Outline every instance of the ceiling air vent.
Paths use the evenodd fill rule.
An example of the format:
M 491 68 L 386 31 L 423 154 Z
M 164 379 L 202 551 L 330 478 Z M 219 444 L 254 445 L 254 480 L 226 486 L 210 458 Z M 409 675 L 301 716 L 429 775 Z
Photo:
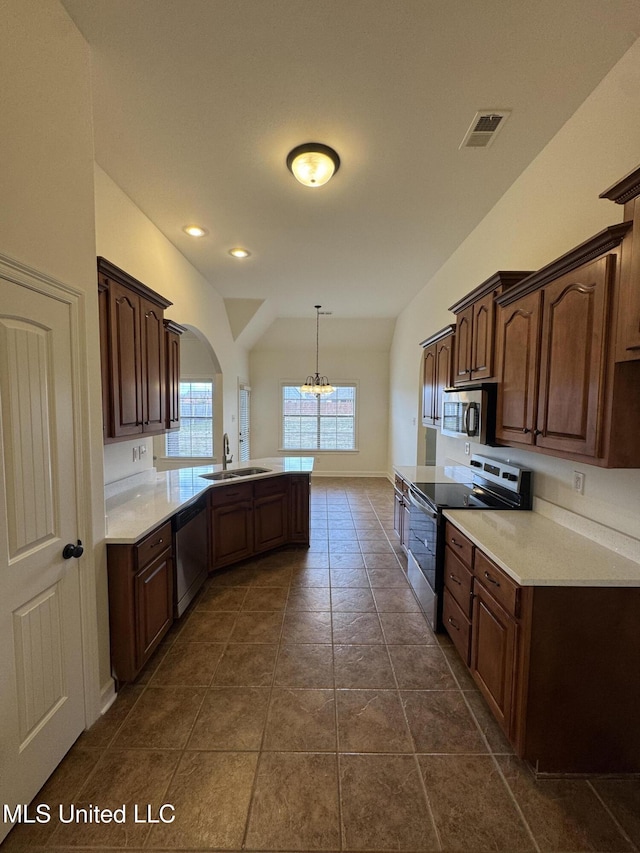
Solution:
M 477 148 L 486 148 L 491 144 L 504 124 L 510 114 L 510 110 L 485 110 L 477 112 L 459 147 L 460 149 L 464 147 Z

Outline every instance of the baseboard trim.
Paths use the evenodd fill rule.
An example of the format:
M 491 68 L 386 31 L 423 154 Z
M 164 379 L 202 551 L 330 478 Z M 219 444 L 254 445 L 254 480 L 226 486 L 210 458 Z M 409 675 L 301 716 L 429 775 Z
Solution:
M 106 684 L 101 688 L 100 701 L 101 714 L 105 714 L 116 700 L 117 696 L 114 679 L 110 678 Z

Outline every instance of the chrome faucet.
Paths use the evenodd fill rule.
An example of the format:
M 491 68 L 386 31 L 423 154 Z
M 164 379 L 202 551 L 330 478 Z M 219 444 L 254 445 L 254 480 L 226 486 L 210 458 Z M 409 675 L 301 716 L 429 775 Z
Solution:
M 223 466 L 223 470 L 227 470 L 227 465 L 233 461 L 233 456 L 230 454 L 229 437 L 226 432 L 223 436 L 223 458 L 222 462 Z

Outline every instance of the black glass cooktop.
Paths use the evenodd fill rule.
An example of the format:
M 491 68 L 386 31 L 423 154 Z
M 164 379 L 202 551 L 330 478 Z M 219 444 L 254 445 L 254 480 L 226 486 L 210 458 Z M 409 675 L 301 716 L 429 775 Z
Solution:
M 447 508 L 451 509 L 466 508 L 476 508 L 480 509 L 493 508 L 510 508 L 507 504 L 473 484 L 418 482 L 412 485 L 434 508 Z

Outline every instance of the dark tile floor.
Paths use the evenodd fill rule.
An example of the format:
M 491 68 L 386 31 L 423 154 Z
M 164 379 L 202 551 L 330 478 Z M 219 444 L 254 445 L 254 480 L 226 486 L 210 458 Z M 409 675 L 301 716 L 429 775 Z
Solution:
M 392 487 L 382 479 L 314 479 L 312 493 L 312 547 L 308 550 L 286 550 L 247 562 L 212 578 L 190 612 L 177 624 L 135 684 L 124 687 L 112 709 L 82 736 L 36 800 L 51 804 L 109 807 L 129 805 L 127 824 L 51 824 L 16 828 L 1 851 L 121 850 L 382 851 L 628 851 L 640 848 L 640 780 L 584 779 L 535 781 L 513 754 L 448 640 L 432 635 L 402 573 L 403 557 L 392 529 Z M 170 824 L 134 824 L 131 817 L 134 804 L 155 816 L 162 803 L 174 805 L 176 820 Z

